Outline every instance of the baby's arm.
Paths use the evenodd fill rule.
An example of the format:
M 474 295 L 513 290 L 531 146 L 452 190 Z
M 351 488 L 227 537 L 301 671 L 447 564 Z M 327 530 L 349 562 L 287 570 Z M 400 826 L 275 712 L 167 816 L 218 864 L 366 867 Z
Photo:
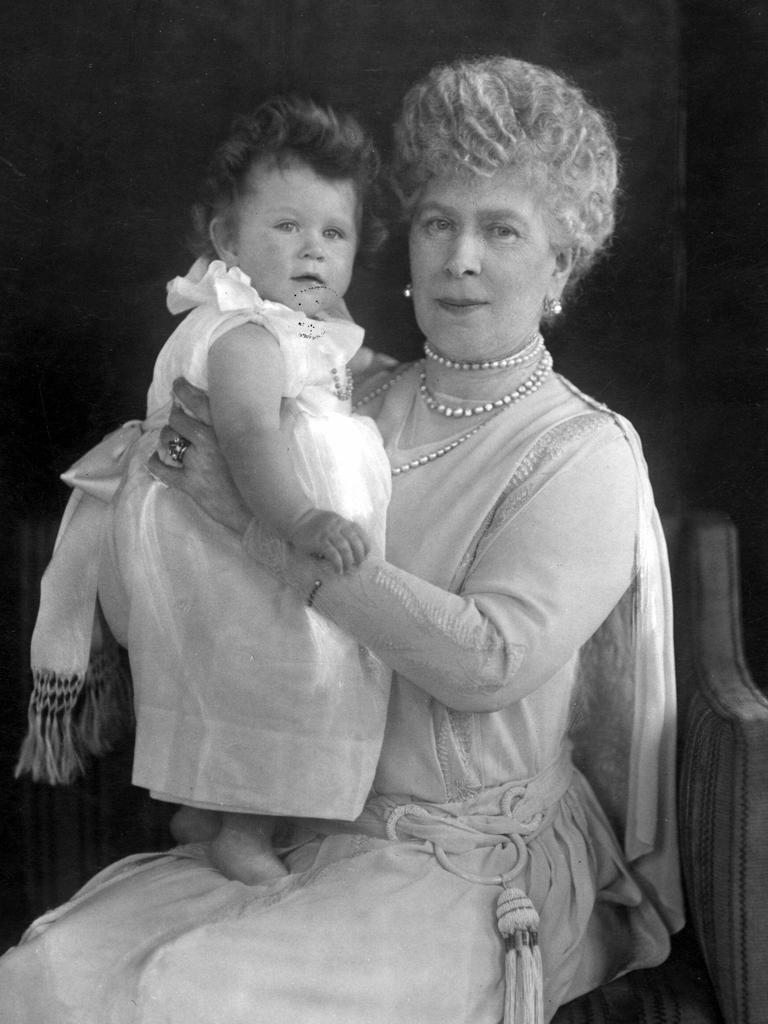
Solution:
M 282 537 L 302 551 L 326 558 L 340 573 L 360 563 L 368 552 L 368 542 L 359 527 L 333 512 L 315 508 L 308 499 L 294 472 L 290 452 L 290 438 L 280 430 L 280 407 L 283 391 L 284 369 L 282 355 L 276 339 L 263 327 L 249 323 L 234 328 L 213 343 L 208 358 L 209 387 L 212 422 L 231 473 L 245 502 L 254 515 L 265 521 Z

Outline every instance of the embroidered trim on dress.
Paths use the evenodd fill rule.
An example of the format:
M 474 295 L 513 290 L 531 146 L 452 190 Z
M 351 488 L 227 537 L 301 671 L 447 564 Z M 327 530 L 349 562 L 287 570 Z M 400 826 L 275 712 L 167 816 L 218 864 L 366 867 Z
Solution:
M 503 638 L 489 623 L 470 626 L 462 624 L 457 616 L 425 602 L 404 581 L 384 567 L 378 566 L 373 579 L 374 584 L 389 592 L 417 624 L 433 633 L 449 639 L 454 645 L 474 654 L 484 654 L 490 657 L 496 656 L 509 662 L 511 673 L 517 670 L 524 656 L 523 645 L 506 645 Z M 493 669 L 481 668 L 476 688 L 484 693 L 488 688 L 488 679 L 491 672 L 494 688 L 498 688 L 497 672 L 499 664 L 494 664 Z M 392 647 L 401 645 L 385 638 L 377 639 L 373 647 Z
M 380 565 L 374 574 L 374 583 L 390 593 L 419 625 L 428 627 L 437 632 L 447 636 L 457 645 L 474 652 L 493 651 L 502 646 L 502 642 L 498 636 L 488 637 L 487 627 L 480 625 L 467 626 L 460 623 L 458 617 L 425 602 L 400 578 Z
M 436 746 L 437 756 L 445 788 L 446 799 L 451 802 L 467 801 L 483 789 L 472 760 L 473 745 L 472 740 L 474 715 L 469 712 L 462 712 L 446 707 L 444 714 L 437 731 Z
M 614 421 L 608 409 L 590 399 L 589 403 L 595 411 L 580 413 L 552 427 L 537 438 L 521 459 L 491 510 L 485 517 L 457 568 L 451 589 L 460 592 L 483 544 L 487 543 L 529 500 L 537 490 L 529 484 L 530 478 L 546 464 L 558 458 L 575 443 Z M 447 721 L 441 723 L 436 741 L 438 758 L 446 790 L 455 799 L 464 798 L 464 793 L 471 794 L 469 779 L 476 774 L 472 761 L 472 714 L 449 710 Z M 467 776 L 464 781 L 456 779 L 451 763 L 457 759 Z

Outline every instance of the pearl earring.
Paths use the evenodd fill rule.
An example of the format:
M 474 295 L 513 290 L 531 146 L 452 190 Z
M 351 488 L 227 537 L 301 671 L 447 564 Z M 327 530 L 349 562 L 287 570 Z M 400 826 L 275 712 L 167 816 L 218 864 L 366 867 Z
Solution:
M 547 297 L 544 301 L 543 310 L 545 315 L 557 316 L 562 313 L 562 305 L 559 299 Z
M 408 282 L 403 290 L 403 294 L 406 299 L 411 299 L 413 294 L 412 283 Z

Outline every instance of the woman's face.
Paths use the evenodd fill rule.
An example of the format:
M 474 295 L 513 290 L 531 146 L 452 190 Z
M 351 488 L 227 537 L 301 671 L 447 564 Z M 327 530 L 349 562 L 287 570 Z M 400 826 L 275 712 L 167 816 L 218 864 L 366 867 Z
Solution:
M 410 230 L 410 258 L 415 315 L 422 332 L 441 353 L 454 358 L 497 356 L 516 351 L 538 327 L 545 298 L 559 298 L 571 269 L 570 253 L 553 251 L 536 197 L 515 170 L 502 170 L 490 177 L 446 175 L 429 180 L 416 206 Z

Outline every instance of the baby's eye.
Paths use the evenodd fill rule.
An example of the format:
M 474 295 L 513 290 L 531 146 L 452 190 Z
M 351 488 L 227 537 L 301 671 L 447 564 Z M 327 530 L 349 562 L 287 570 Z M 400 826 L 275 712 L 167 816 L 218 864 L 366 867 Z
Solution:
M 335 228 L 327 228 L 323 233 L 325 237 L 333 239 L 342 239 L 345 237 L 344 232 L 339 229 Z
M 276 229 L 287 233 L 294 232 L 298 230 L 298 226 L 295 222 L 291 221 L 283 221 L 275 225 Z

